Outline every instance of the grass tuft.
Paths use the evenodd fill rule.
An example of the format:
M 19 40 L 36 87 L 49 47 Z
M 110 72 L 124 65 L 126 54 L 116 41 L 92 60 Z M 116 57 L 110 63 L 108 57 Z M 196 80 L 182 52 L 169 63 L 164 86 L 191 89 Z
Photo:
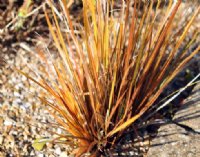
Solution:
M 40 98 L 43 103 L 51 107 L 49 111 L 58 123 L 66 132 L 66 134 L 57 134 L 59 137 L 53 141 L 62 142 L 70 145 L 76 148 L 73 153 L 78 156 L 88 153 L 92 156 L 96 156 L 106 148 L 109 148 L 116 144 L 127 128 L 141 118 L 155 102 L 166 87 L 173 79 L 200 50 L 200 45 L 192 52 L 188 54 L 187 51 L 193 43 L 195 43 L 199 33 L 198 31 L 193 31 L 193 38 L 182 46 L 188 32 L 199 12 L 200 8 L 199 6 L 183 25 L 180 20 L 175 20 L 179 8 L 181 4 L 181 0 L 174 2 L 171 0 L 163 7 L 160 2 L 149 1 L 143 4 L 141 1 L 136 1 L 131 9 L 130 1 L 123 2 L 120 8 L 117 12 L 115 8 L 115 2 L 110 0 L 104 1 L 98 0 L 94 1 L 88 0 L 83 0 L 83 26 L 78 27 L 78 35 L 68 10 L 66 0 L 62 0 L 60 4 L 62 11 L 63 18 L 58 20 L 54 5 L 49 1 L 53 16 L 51 19 L 45 10 L 45 14 L 50 31 L 60 56 L 60 60 L 52 60 L 50 63 L 44 52 L 39 50 L 40 57 L 44 63 L 41 67 L 41 73 L 36 76 L 31 76 L 23 72 L 22 73 L 41 87 L 51 96 L 51 100 L 46 96 Z M 65 24 L 64 33 L 59 24 L 60 20 Z M 115 15 L 116 11 L 119 15 L 117 19 Z M 137 131 L 137 124 L 135 126 Z M 182 51 L 179 50 L 183 47 Z

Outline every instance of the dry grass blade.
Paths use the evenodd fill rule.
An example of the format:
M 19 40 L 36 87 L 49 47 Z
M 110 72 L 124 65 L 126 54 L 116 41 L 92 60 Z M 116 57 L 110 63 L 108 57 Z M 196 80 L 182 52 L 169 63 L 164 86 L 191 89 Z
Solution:
M 110 147 L 118 141 L 126 129 L 134 123 L 137 128 L 137 122 L 148 110 L 155 102 L 166 87 L 188 62 L 193 56 L 199 52 L 199 46 L 187 56 L 187 50 L 196 40 L 198 33 L 194 31 L 194 36 L 184 47 L 183 53 L 178 52 L 189 30 L 198 14 L 200 9 L 198 8 L 188 21 L 183 25 L 177 21 L 174 21 L 181 3 L 181 0 L 174 2 L 170 0 L 167 6 L 161 7 L 161 2 L 155 3 L 154 1 L 142 3 L 141 1 L 135 1 L 132 13 L 130 2 L 123 2 L 119 12 L 120 18 L 115 17 L 114 1 L 95 1 L 83 0 L 83 26 L 81 26 L 78 35 L 74 33 L 76 31 L 74 27 L 67 8 L 67 2 L 64 0 L 60 2 L 62 13 L 67 32 L 63 33 L 53 5 L 49 0 L 49 3 L 53 13 L 53 17 L 51 20 L 46 11 L 45 14 L 54 43 L 58 50 L 60 58 L 49 65 L 47 57 L 39 52 L 42 59 L 47 67 L 56 76 L 51 76 L 46 69 L 44 65 L 41 69 L 45 77 L 41 75 L 39 80 L 24 73 L 20 72 L 43 88 L 50 96 L 40 98 L 42 102 L 51 107 L 50 112 L 53 116 L 59 125 L 63 127 L 70 136 L 66 136 L 67 143 L 74 144 L 77 149 L 73 153 L 79 156 L 89 153 L 92 156 L 98 155 L 105 149 Z M 172 30 L 178 28 L 180 36 Z M 176 59 L 178 55 L 182 59 Z M 175 44 L 170 41 L 176 41 Z M 55 112 L 51 112 L 52 108 Z M 162 20 L 163 16 L 166 19 Z M 165 53 L 170 50 L 170 53 Z

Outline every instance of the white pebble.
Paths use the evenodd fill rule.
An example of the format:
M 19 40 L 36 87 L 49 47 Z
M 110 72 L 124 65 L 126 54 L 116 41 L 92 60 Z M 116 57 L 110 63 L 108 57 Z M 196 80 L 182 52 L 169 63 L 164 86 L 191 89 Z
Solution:
M 38 154 L 38 157 L 44 157 L 44 155 L 42 154 Z
M 4 125 L 8 126 L 13 124 L 13 122 L 9 119 L 6 118 L 4 122 Z
M 20 97 L 20 94 L 19 93 L 15 91 L 14 94 L 15 97 Z
M 69 157 L 67 153 L 68 152 L 62 152 L 60 155 L 60 157 Z
M 55 153 L 59 155 L 61 154 L 61 150 L 58 146 L 58 148 L 56 148 Z

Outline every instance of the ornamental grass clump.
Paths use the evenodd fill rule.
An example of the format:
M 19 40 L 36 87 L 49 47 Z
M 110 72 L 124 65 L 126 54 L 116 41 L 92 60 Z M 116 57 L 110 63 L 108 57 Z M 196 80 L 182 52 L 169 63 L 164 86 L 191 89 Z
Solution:
M 67 7 L 66 1 L 63 0 L 59 2 L 62 10 L 59 14 L 49 0 L 49 4 L 52 10 L 52 19 L 45 10 L 46 19 L 55 45 L 61 59 L 55 60 L 51 57 L 40 50 L 39 53 L 43 63 L 40 67 L 41 71 L 34 76 L 21 72 L 45 90 L 47 94 L 39 98 L 42 102 L 50 107 L 49 111 L 59 125 L 67 134 L 57 134 L 57 138 L 52 142 L 61 142 L 69 145 L 76 149 L 72 152 L 77 156 L 88 154 L 92 156 L 97 156 L 106 149 L 114 146 L 129 127 L 134 124 L 135 130 L 138 130 L 139 119 L 143 116 L 148 115 L 150 107 L 154 106 L 155 102 L 166 87 L 200 49 L 200 45 L 192 52 L 188 54 L 187 51 L 190 47 L 196 41 L 199 34 L 198 29 L 191 32 L 193 37 L 190 41 L 184 39 L 199 12 L 200 8 L 199 6 L 183 23 L 179 20 L 174 21 L 178 10 L 181 4 L 181 0 L 174 2 L 172 0 L 167 3 L 165 7 L 161 6 L 161 2 L 148 1 L 144 3 L 138 0 L 134 1 L 133 6 L 131 6 L 131 1 L 122 1 L 121 7 L 116 9 L 114 1 L 109 0 L 105 1 L 97 0 L 83 0 L 83 5 L 82 16 L 83 14 L 82 26 L 74 27 L 73 21 L 70 17 Z M 59 25 L 60 20 L 65 24 L 65 29 Z M 118 17 L 115 16 L 117 11 Z M 181 53 L 179 50 L 181 46 Z

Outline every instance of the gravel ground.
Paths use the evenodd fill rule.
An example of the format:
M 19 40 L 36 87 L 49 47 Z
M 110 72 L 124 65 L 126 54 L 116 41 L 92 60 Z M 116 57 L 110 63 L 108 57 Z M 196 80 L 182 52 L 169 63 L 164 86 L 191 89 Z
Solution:
M 0 157 L 23 156 L 36 156 L 40 157 L 47 156 L 51 157 L 56 156 L 68 156 L 68 149 L 63 147 L 59 145 L 48 144 L 46 149 L 43 151 L 35 151 L 32 147 L 32 143 L 34 139 L 42 137 L 52 137 L 47 131 L 49 128 L 48 124 L 44 124 L 40 122 L 48 123 L 53 121 L 46 110 L 40 106 L 39 108 L 40 102 L 36 96 L 39 90 L 35 91 L 34 84 L 31 84 L 26 78 L 10 68 L 9 64 L 13 65 L 18 68 L 24 71 L 28 70 L 24 62 L 38 64 L 37 58 L 32 56 L 29 52 L 22 50 L 24 49 L 19 49 L 16 56 L 8 53 L 4 55 L 4 59 L 8 60 L 8 64 L 0 68 L 0 125 Z M 58 131 L 60 130 L 53 129 L 53 131 Z

